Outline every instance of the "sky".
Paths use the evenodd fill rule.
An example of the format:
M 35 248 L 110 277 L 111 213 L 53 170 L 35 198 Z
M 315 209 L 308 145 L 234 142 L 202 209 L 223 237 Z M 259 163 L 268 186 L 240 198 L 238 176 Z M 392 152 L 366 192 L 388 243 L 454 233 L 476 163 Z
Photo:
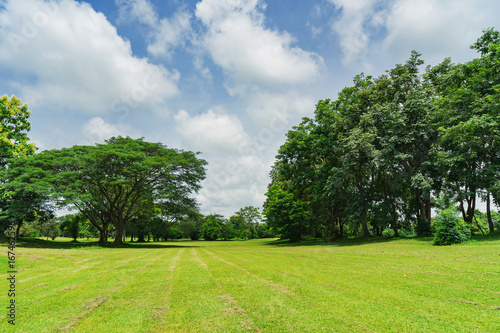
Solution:
M 500 30 L 500 1 L 492 0 L 202 0 L 197 1 L 163 0 L 0 0 L 0 95 L 15 95 L 30 106 L 32 127 L 29 136 L 41 150 L 99 143 L 113 136 L 128 136 L 162 143 L 169 147 L 200 152 L 199 156 L 208 162 L 207 175 L 197 196 L 202 214 L 218 213 L 228 218 L 244 206 L 262 207 L 271 169 L 280 145 L 284 143 L 287 132 L 303 118 L 313 116 L 316 102 L 328 98 L 335 99 L 341 88 L 352 85 L 352 78 L 361 72 L 376 76 L 408 59 L 412 50 L 420 52 L 426 65 L 436 65 L 449 56 L 456 63 L 468 61 L 478 56 L 470 47 L 489 26 Z

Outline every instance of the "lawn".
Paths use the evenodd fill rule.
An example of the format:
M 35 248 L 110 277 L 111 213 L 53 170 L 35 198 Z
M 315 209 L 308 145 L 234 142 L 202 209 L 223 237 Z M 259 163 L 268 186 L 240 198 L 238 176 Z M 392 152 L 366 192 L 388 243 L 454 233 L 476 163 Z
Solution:
M 284 332 L 500 332 L 500 242 L 499 237 L 444 247 L 432 246 L 428 239 L 346 241 L 330 244 L 314 242 L 292 245 L 274 240 L 256 240 L 241 242 L 192 242 L 188 241 L 136 244 L 120 248 L 102 248 L 83 242 L 78 246 L 67 242 L 57 243 L 38 241 L 16 248 L 16 328 L 7 323 L 8 290 L 6 245 L 2 245 L 1 253 L 3 290 L 0 294 L 1 314 L 0 332 Z

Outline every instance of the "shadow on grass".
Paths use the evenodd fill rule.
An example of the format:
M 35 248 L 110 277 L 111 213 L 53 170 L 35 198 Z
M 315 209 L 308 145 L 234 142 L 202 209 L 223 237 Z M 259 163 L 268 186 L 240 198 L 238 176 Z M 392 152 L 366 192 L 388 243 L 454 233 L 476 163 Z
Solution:
M 381 243 L 385 243 L 393 241 L 403 239 L 401 238 L 390 238 L 368 237 L 358 237 L 356 238 L 338 239 L 334 240 L 322 239 L 314 239 L 304 240 L 297 242 L 290 242 L 287 240 L 276 240 L 265 243 L 265 245 L 278 246 L 288 247 L 309 246 L 315 246 L 319 245 L 328 246 L 356 246 L 368 244 Z
M 42 248 L 73 249 L 80 249 L 96 247 L 103 248 L 118 248 L 141 249 L 149 249 L 172 248 L 190 248 L 196 246 L 190 245 L 183 245 L 182 241 L 178 241 L 169 243 L 164 242 L 158 243 L 149 242 L 133 243 L 127 242 L 120 245 L 116 245 L 109 242 L 105 244 L 101 244 L 98 242 L 91 242 L 85 241 L 81 242 L 67 241 L 69 242 L 54 241 L 32 238 L 27 238 L 21 237 L 17 242 L 16 247 L 25 248 Z
M 500 241 L 500 230 L 496 230 L 495 232 L 486 234 L 487 235 L 478 234 L 472 235 L 470 240 L 465 242 L 466 243 L 479 243 L 483 242 Z
M 276 246 L 289 247 L 312 246 L 322 245 L 323 246 L 336 246 L 340 247 L 347 246 L 356 246 L 369 244 L 386 243 L 397 241 L 414 241 L 425 242 L 432 246 L 433 240 L 433 236 L 394 237 L 390 238 L 384 238 L 372 236 L 373 237 L 358 237 L 332 240 L 324 239 L 312 239 L 295 242 L 289 242 L 289 240 L 282 240 L 280 239 L 267 242 L 265 245 Z M 461 244 L 481 243 L 483 242 L 500 241 L 500 231 L 493 232 L 495 233 L 483 235 L 472 235 L 471 239 Z

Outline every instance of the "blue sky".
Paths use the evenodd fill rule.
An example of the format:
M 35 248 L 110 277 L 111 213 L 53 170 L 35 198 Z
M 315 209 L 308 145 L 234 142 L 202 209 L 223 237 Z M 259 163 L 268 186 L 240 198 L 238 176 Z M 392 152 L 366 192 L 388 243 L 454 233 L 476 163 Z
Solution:
M 500 2 L 492 0 L 313 0 L 309 1 L 279 0 L 207 0 L 191 1 L 169 0 L 111 0 L 89 1 L 61 0 L 0 0 L 0 95 L 15 95 L 30 105 L 32 126 L 30 136 L 40 149 L 60 148 L 80 144 L 93 144 L 117 135 L 140 137 L 172 147 L 202 152 L 201 157 L 209 162 L 207 177 L 197 197 L 203 213 L 219 213 L 227 217 L 248 204 L 261 208 L 268 181 L 268 174 L 278 148 L 284 142 L 286 132 L 306 116 L 312 116 L 317 100 L 335 97 L 340 89 L 351 84 L 353 76 L 361 72 L 378 75 L 407 59 L 413 49 L 420 52 L 427 65 L 435 65 L 448 56 L 455 62 L 464 62 L 477 56 L 469 47 L 486 27 L 500 28 Z

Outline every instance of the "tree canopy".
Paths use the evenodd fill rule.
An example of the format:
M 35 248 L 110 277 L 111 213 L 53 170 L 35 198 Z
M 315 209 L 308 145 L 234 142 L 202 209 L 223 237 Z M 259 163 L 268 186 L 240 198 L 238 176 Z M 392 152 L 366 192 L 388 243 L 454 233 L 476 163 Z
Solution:
M 488 200 L 488 213 L 490 193 L 498 205 L 500 189 L 500 75 L 500 37 L 497 31 L 488 28 L 472 47 L 482 56 L 464 64 L 454 64 L 448 59 L 420 74 L 423 63 L 418 52 L 413 51 L 409 59 L 376 78 L 362 74 L 356 76 L 352 86 L 343 89 L 336 100 L 322 100 L 317 103 L 313 119 L 305 118 L 287 134 L 287 140 L 280 148 L 271 175 L 264 212 L 268 221 L 283 237 L 298 241 L 305 236 L 322 237 L 341 237 L 346 234 L 381 235 L 383 230 L 390 228 L 396 237 L 403 231 L 411 231 L 423 236 L 431 233 L 431 211 L 433 198 L 443 195 L 458 205 L 465 223 L 472 224 L 478 195 Z
M 194 199 L 189 195 L 199 190 L 201 181 L 205 176 L 206 161 L 198 158 L 195 153 L 169 148 L 160 143 L 152 143 L 137 139 L 115 137 L 94 146 L 77 146 L 55 150 L 48 150 L 29 158 L 18 158 L 10 161 L 10 166 L 1 176 L 7 180 L 6 189 L 24 188 L 28 190 L 46 194 L 60 206 L 74 207 L 98 229 L 101 235 L 101 241 L 105 241 L 105 235 L 109 225 L 114 225 L 116 232 L 115 244 L 121 243 L 125 226 L 131 219 L 151 209 L 153 205 L 176 207 L 194 204 Z

